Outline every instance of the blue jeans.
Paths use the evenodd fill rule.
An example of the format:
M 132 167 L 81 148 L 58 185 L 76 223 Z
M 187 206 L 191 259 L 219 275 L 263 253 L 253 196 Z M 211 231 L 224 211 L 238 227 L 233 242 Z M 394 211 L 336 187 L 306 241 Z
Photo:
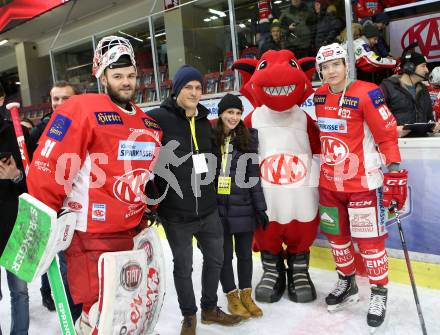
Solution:
M 6 270 L 7 276 L 8 286 L 10 291 L 11 301 L 11 335 L 27 335 L 29 327 L 29 300 L 27 284 L 26 282 L 21 280 L 13 274 Z M 1 335 L 1 329 L 0 334 Z

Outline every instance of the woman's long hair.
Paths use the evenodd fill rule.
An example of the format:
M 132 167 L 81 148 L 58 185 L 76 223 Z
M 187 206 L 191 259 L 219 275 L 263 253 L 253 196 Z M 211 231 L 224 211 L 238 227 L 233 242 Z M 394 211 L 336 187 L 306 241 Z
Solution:
M 242 120 L 240 120 L 236 127 L 228 134 L 235 138 L 237 149 L 241 152 L 249 152 L 251 149 L 250 143 L 251 139 L 251 136 L 249 131 Z M 220 116 L 217 121 L 215 129 L 216 133 L 216 140 L 218 149 L 220 155 L 220 148 L 224 143 L 226 136 L 224 132 L 224 124 Z

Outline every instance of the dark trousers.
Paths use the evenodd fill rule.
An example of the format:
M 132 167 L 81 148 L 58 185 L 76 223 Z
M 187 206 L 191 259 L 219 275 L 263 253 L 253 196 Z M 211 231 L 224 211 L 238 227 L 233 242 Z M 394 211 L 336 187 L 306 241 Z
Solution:
M 217 307 L 217 292 L 221 269 L 223 264 L 223 227 L 216 209 L 214 212 L 202 218 L 189 222 L 175 222 L 162 219 L 163 226 L 173 255 L 174 268 L 173 273 L 175 286 L 178 298 L 179 306 L 183 316 L 187 316 L 196 314 L 197 310 L 192 280 L 193 250 L 193 235 L 196 239 L 203 256 L 201 310 L 209 310 Z
M 250 288 L 251 286 L 253 266 L 252 259 L 252 250 L 253 232 L 246 232 L 242 233 L 233 234 L 227 233 L 224 234 L 224 263 L 221 272 L 220 279 L 224 294 L 236 289 L 233 267 L 233 257 L 234 247 L 233 238 L 235 241 L 235 251 L 237 258 L 237 269 L 239 288 L 241 289 Z

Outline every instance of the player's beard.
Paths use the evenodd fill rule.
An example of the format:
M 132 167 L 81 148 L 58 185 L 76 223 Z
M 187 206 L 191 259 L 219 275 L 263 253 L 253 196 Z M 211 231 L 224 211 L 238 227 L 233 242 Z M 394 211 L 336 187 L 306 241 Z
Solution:
M 124 105 L 128 103 L 133 100 L 134 100 L 135 94 L 135 89 L 133 90 L 133 94 L 129 97 L 128 98 L 119 93 L 117 90 L 113 90 L 113 89 L 109 83 L 107 83 L 106 88 L 107 93 L 114 102 L 118 104 Z

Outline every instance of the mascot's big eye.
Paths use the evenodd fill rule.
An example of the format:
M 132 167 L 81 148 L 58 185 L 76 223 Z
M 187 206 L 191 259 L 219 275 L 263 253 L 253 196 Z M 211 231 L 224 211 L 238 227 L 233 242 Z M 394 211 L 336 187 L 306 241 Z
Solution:
M 293 59 L 292 58 L 289 62 L 289 66 L 290 65 L 295 68 L 299 68 L 299 67 L 295 60 Z
M 267 61 L 265 60 L 263 61 L 259 64 L 257 69 L 259 69 L 257 70 L 263 69 L 267 67 Z

